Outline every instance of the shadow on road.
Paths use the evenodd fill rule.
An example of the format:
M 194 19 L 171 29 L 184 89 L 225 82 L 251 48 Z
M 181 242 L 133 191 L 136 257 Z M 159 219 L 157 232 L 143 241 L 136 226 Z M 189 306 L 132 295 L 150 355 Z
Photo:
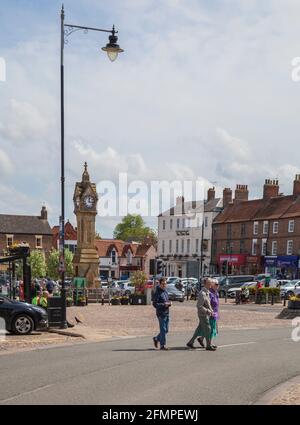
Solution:
M 143 349 L 134 348 L 130 349 L 116 349 L 111 351 L 120 352 L 144 352 L 155 351 L 159 352 L 164 350 L 162 350 L 153 348 Z M 201 348 L 190 349 L 187 347 L 169 347 L 169 349 L 168 351 L 202 351 L 205 349 Z

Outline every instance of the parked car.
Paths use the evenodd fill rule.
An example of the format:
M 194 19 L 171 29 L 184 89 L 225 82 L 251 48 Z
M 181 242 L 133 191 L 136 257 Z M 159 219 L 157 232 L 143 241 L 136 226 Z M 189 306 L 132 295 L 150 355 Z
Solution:
M 129 280 L 128 282 L 118 281 L 118 285 L 120 289 L 123 294 L 128 296 L 135 293 L 135 287 Z
M 185 297 L 184 293 L 176 288 L 174 285 L 170 284 L 171 285 L 167 285 L 167 290 L 169 297 L 170 300 L 172 301 L 176 301 L 183 302 Z
M 279 279 L 278 281 L 277 279 L 278 285 L 280 288 L 285 285 L 288 284 L 292 283 L 291 282 L 291 280 L 283 279 Z
M 219 293 L 220 297 L 225 297 L 226 289 L 227 286 L 227 291 L 232 288 L 240 288 L 244 283 L 249 282 L 254 282 L 255 280 L 255 276 L 253 275 L 240 275 L 238 276 L 223 276 L 218 279 L 219 283 Z M 228 285 L 226 285 L 226 280 L 228 280 Z
M 249 287 L 247 288 L 254 287 L 255 287 L 257 283 L 258 282 L 254 281 L 252 282 L 247 282 L 243 284 L 239 287 L 234 287 L 229 289 L 227 293 L 227 296 L 230 298 L 235 298 L 237 292 L 241 292 L 244 287 Z
M 281 287 L 280 294 L 280 295 L 282 298 L 287 297 L 287 298 L 291 296 L 300 294 L 300 280 L 292 280 L 291 282 L 287 283 Z
M 25 335 L 29 334 L 33 331 L 40 328 L 44 328 L 48 326 L 48 317 L 47 313 L 43 308 L 22 302 L 17 301 L 13 301 L 6 297 L 0 296 L 0 318 L 4 319 L 6 328 L 7 331 L 16 334 L 21 335 Z
M 181 278 L 172 276 L 173 277 L 167 277 L 166 280 L 167 284 L 169 284 L 179 282 L 181 281 Z

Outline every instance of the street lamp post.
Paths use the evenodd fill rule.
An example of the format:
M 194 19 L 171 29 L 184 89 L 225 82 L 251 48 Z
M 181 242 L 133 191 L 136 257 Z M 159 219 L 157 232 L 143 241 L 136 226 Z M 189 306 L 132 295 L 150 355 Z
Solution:
M 62 305 L 61 328 L 67 328 L 66 311 L 65 273 L 65 256 L 64 258 L 65 240 L 64 230 L 65 222 L 65 184 L 64 161 L 65 163 L 64 150 L 65 143 L 64 136 L 65 132 L 64 125 L 64 47 L 67 42 L 68 37 L 74 32 L 82 30 L 87 33 L 89 31 L 93 31 L 109 33 L 109 42 L 101 49 L 107 52 L 108 57 L 112 62 L 116 60 L 119 53 L 124 52 L 117 43 L 118 39 L 116 35 L 118 33 L 113 26 L 112 30 L 108 30 L 97 28 L 74 25 L 64 23 L 65 15 L 64 6 L 62 6 L 61 13 L 61 47 L 60 51 L 61 55 L 60 73 L 61 89 L 61 209 L 60 224 L 59 263 L 59 270 L 61 274 L 61 291 Z

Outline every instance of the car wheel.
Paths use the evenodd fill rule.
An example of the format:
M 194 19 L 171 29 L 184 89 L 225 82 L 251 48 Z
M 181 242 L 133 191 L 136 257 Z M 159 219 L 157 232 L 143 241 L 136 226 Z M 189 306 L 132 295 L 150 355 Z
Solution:
M 24 315 L 20 315 L 14 318 L 12 325 L 12 329 L 14 334 L 21 335 L 27 335 L 31 333 L 34 329 L 34 323 L 32 319 L 32 318 L 25 314 Z

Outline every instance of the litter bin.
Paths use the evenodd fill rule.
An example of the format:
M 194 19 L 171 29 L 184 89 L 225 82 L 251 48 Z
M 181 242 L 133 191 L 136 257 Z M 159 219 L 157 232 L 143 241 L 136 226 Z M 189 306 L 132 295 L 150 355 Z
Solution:
M 62 298 L 60 297 L 49 297 L 48 300 L 48 305 L 47 309 L 48 317 L 48 323 L 49 327 L 60 327 L 62 318 Z

